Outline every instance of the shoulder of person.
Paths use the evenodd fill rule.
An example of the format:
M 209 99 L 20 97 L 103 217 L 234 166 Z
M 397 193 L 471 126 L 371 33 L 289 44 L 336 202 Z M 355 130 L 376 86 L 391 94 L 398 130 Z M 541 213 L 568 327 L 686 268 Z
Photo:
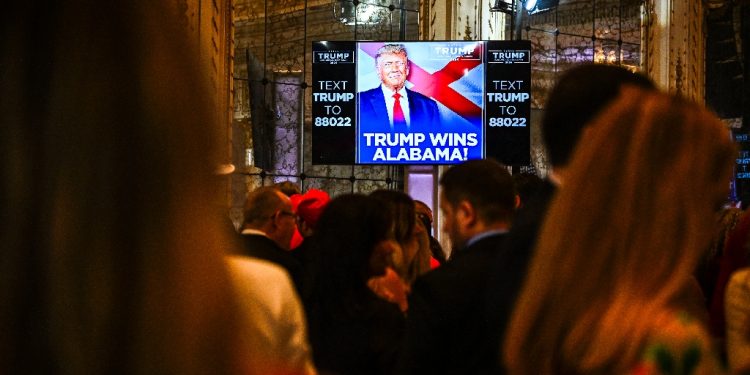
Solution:
M 479 289 L 484 286 L 488 267 L 482 266 L 488 262 L 480 257 L 469 256 L 467 253 L 466 256 L 458 257 L 445 263 L 445 264 L 418 277 L 411 289 L 409 300 L 411 309 L 411 300 L 415 303 L 425 303 L 433 306 L 441 306 L 450 310 L 454 304 L 474 298 Z
M 375 94 L 379 92 L 382 92 L 381 86 L 379 84 L 377 87 L 371 88 L 367 90 L 361 91 L 360 90 L 359 95 L 370 95 Z
M 291 281 L 289 273 L 282 267 L 272 262 L 265 260 L 256 258 L 232 255 L 225 258 L 230 270 L 230 275 L 237 285 L 244 285 L 248 282 L 258 283 L 260 285 L 272 285 L 278 289 L 287 287 L 291 288 Z

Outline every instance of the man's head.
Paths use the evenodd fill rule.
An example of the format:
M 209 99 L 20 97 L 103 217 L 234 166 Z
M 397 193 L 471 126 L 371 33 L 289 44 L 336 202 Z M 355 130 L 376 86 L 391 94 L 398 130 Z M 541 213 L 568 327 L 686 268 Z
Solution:
M 295 194 L 301 194 L 300 187 L 296 183 L 286 180 L 288 181 L 277 182 L 273 186 L 289 197 Z
M 624 68 L 612 65 L 594 64 L 583 64 L 574 67 L 563 73 L 549 95 L 544 110 L 544 116 L 542 122 L 543 139 L 547 150 L 550 164 L 554 167 L 564 167 L 568 162 L 574 148 L 587 123 L 591 120 L 609 103 L 618 96 L 620 89 L 623 85 L 632 85 L 647 89 L 655 89 L 654 83 L 648 78 L 642 75 L 631 72 Z
M 442 188 L 440 207 L 444 214 L 443 231 L 448 233 L 454 251 L 464 247 L 469 239 L 488 230 L 508 228 L 515 208 L 515 192 L 513 180 L 505 167 L 501 164 L 493 160 L 473 160 L 454 166 L 444 173 L 440 180 L 440 184 Z
M 296 227 L 296 216 L 292 210 L 292 205 L 290 199 L 277 188 L 268 186 L 256 189 L 248 194 L 244 209 L 244 229 L 253 229 L 262 231 L 281 248 L 288 250 L 290 245 L 291 238 Z
M 391 90 L 396 91 L 404 87 L 405 82 L 409 72 L 409 67 L 406 50 L 404 46 L 400 44 L 387 44 L 378 49 L 376 56 L 376 70 L 381 81 L 384 86 Z

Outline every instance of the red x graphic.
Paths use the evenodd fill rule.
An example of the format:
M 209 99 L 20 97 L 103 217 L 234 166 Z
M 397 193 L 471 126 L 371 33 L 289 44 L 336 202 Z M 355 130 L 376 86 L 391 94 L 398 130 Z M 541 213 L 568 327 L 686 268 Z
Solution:
M 460 59 L 451 61 L 442 69 L 431 74 L 410 60 L 410 72 L 407 79 L 415 85 L 411 89 L 422 94 L 433 98 L 441 103 L 470 122 L 481 116 L 482 112 L 481 108 L 453 89 L 449 85 L 454 82 L 463 77 L 466 72 L 481 64 L 481 60 L 477 59 Z M 384 44 L 382 43 L 370 43 L 359 45 L 366 53 L 374 58 L 378 49 Z M 481 44 L 477 43 L 474 52 L 474 56 L 482 56 Z

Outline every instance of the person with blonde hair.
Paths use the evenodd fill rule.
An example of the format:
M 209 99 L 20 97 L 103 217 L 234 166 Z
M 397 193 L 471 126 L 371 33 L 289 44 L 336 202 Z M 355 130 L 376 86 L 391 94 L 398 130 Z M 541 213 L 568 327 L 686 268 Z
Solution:
M 418 276 L 430 270 L 426 231 L 417 218 L 413 199 L 406 193 L 399 191 L 380 189 L 371 193 L 370 196 L 377 200 L 388 214 L 389 222 L 389 240 L 386 245 L 392 249 L 389 266 L 385 274 L 371 279 L 368 284 L 375 293 L 388 301 L 398 304 L 402 311 L 406 312 L 408 308 L 407 298 L 412 284 Z
M 700 257 L 711 239 L 711 223 L 728 191 L 728 184 L 736 151 L 725 128 L 716 117 L 698 105 L 670 95 L 625 86 L 618 98 L 589 125 L 570 162 L 565 181 L 552 202 L 505 338 L 503 358 L 509 374 L 596 374 L 653 373 L 694 374 L 720 372 L 706 330 L 685 311 L 689 308 L 681 296 Z
M 575 148 L 591 121 L 619 96 L 621 86 L 630 85 L 647 90 L 656 90 L 654 83 L 644 75 L 632 72 L 622 66 L 588 63 L 573 65 L 561 73 L 546 99 L 541 125 L 543 140 L 550 168 L 541 186 L 523 202 L 513 220 L 513 224 L 503 245 L 502 253 L 493 262 L 488 280 L 488 292 L 484 302 L 484 318 L 487 322 L 486 347 L 494 353 L 495 372 L 503 373 L 500 352 L 497 348 L 501 346 L 537 241 L 542 223 L 547 214 L 550 202 L 560 186 L 565 184 L 569 162 Z
M 391 234 L 400 247 L 399 253 L 395 256 L 394 263 L 396 271 L 406 284 L 410 286 L 418 276 L 430 270 L 429 265 L 429 249 L 426 245 L 427 237 L 427 232 L 417 215 L 414 200 L 406 193 L 399 191 L 380 189 L 369 194 L 382 203 L 383 207 L 390 213 L 391 223 Z

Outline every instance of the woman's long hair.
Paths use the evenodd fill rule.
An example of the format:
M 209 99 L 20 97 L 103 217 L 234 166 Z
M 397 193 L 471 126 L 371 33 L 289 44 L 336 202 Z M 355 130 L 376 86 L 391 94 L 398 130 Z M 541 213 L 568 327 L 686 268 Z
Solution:
M 311 237 L 313 250 L 319 258 L 319 269 L 313 289 L 312 310 L 322 309 L 327 310 L 329 314 L 342 314 L 348 316 L 360 314 L 363 307 L 360 302 L 371 293 L 367 286 L 367 280 L 371 277 L 370 260 L 376 245 L 388 238 L 388 220 L 386 212 L 378 201 L 370 197 L 356 194 L 348 194 L 337 197 L 330 202 L 319 219 L 315 235 Z M 321 314 L 311 314 L 315 317 Z
M 420 274 L 429 270 L 429 245 L 426 230 L 417 220 L 416 209 L 413 199 L 406 193 L 399 191 L 380 189 L 369 194 L 381 203 L 383 209 L 387 211 L 390 222 L 390 235 L 399 245 L 399 253 L 392 254 L 392 259 L 395 270 L 404 281 L 410 286 Z
M 735 151 L 728 132 L 717 118 L 698 105 L 673 96 L 626 87 L 616 101 L 591 123 L 581 139 L 558 193 L 551 205 L 504 343 L 504 359 L 511 374 L 590 373 L 614 374 L 630 371 L 657 322 L 682 308 L 673 302 L 708 243 L 714 213 L 726 195 Z
M 218 374 L 231 372 L 234 367 L 234 307 L 220 245 L 224 243 L 222 221 L 214 217 L 213 168 L 218 164 L 214 116 L 203 70 L 199 70 L 198 54 L 188 40 L 187 16 L 166 3 L 137 0 L 97 2 L 74 0 L 52 3 L 34 1 L 10 3 L 0 16 L 0 168 L 0 205 L 4 211 L 0 224 L 0 333 L 0 367 L 6 373 L 84 374 L 107 373 Z

